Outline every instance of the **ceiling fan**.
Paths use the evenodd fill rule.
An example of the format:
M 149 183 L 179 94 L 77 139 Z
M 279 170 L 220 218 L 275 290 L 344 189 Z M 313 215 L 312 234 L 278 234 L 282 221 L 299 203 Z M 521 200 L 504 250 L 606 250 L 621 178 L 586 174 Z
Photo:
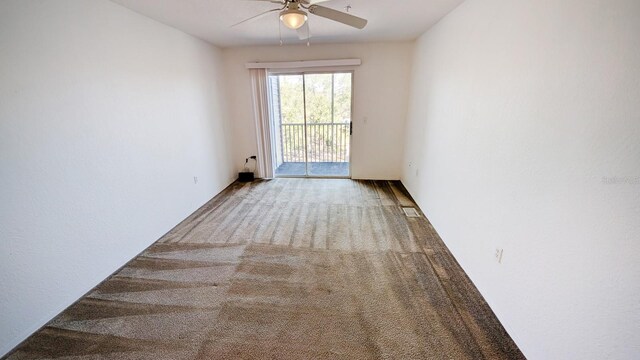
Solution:
M 250 0 L 255 1 L 267 2 L 281 5 L 283 7 L 269 10 L 244 20 L 233 25 L 230 27 L 234 27 L 244 23 L 258 19 L 274 12 L 279 12 L 279 16 L 280 20 L 287 28 L 298 31 L 299 38 L 304 40 L 309 38 L 308 23 L 307 24 L 308 16 L 307 12 L 322 17 L 359 29 L 363 29 L 367 23 L 366 19 L 360 18 L 344 12 L 339 11 L 316 4 L 330 0 Z M 302 31 L 305 24 L 307 31 Z

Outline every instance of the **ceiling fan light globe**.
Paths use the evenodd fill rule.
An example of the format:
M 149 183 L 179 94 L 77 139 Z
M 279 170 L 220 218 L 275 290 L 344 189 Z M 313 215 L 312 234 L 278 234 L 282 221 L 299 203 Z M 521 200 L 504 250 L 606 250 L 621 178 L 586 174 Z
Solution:
M 307 15 L 305 12 L 298 10 L 290 9 L 283 11 L 280 15 L 280 19 L 285 26 L 292 30 L 296 30 L 302 26 L 308 20 Z

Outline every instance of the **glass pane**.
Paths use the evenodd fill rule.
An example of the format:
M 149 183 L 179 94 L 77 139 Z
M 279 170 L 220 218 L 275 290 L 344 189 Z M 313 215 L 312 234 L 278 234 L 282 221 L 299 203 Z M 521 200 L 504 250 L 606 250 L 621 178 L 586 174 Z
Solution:
M 350 123 L 351 119 L 351 93 L 352 95 L 351 86 L 351 73 L 336 73 L 334 79 L 334 122 L 339 123 Z
M 304 124 L 304 108 L 303 85 L 303 75 L 279 75 L 277 78 L 279 82 L 279 99 L 282 110 L 282 122 L 285 124 Z
M 269 84 L 271 96 L 271 115 L 275 135 L 273 141 L 276 154 L 276 176 L 306 176 L 305 156 L 304 115 L 303 75 L 274 75 L 269 77 Z
M 276 157 L 276 176 L 349 176 L 351 104 L 352 91 L 351 82 L 351 73 L 288 75 L 269 75 L 270 108 L 274 131 L 273 146 Z
M 305 94 L 307 121 L 307 148 L 308 176 L 349 176 L 349 156 L 351 104 L 351 73 L 343 73 L 339 74 L 311 74 L 305 75 Z

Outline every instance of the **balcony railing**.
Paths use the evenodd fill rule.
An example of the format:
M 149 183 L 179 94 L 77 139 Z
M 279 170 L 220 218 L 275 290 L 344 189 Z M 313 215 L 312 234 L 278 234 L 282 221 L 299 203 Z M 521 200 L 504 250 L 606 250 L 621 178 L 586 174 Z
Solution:
M 281 162 L 349 162 L 349 150 L 350 124 L 346 123 L 310 123 L 306 125 L 306 137 L 307 141 L 305 143 L 305 124 L 281 124 Z M 305 158 L 305 144 L 307 149 Z

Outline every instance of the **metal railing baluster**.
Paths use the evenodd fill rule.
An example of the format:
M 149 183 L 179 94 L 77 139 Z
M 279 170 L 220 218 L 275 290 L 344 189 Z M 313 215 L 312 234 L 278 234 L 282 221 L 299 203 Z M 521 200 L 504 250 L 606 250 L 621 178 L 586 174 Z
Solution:
M 305 155 L 304 151 L 308 151 L 308 162 L 346 162 L 348 158 L 349 144 L 348 128 L 348 124 L 341 123 L 337 124 L 325 123 L 307 124 L 307 138 L 306 140 L 307 148 L 304 148 L 305 141 L 304 124 L 282 124 L 281 127 L 283 162 L 304 162 Z

